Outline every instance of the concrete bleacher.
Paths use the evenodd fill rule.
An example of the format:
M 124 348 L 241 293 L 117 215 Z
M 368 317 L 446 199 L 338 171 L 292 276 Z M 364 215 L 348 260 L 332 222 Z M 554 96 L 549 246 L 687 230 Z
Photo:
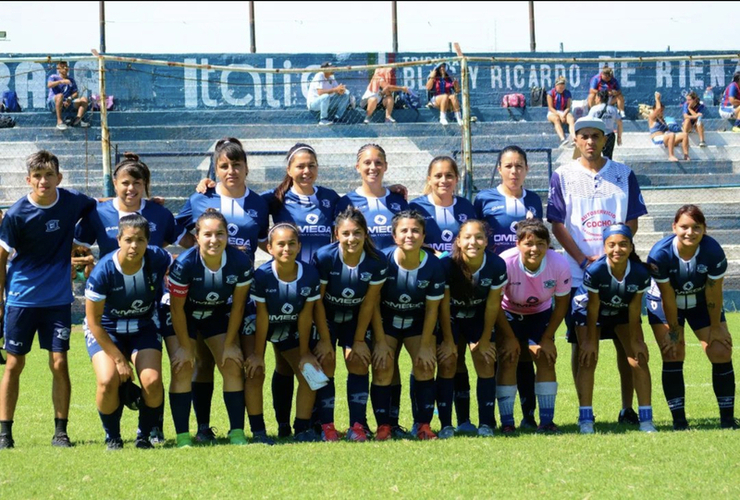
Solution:
M 317 116 L 305 110 L 221 110 L 113 111 L 108 114 L 112 150 L 137 152 L 152 170 L 152 194 L 166 198 L 168 207 L 176 212 L 208 169 L 209 156 L 155 157 L 146 153 L 204 153 L 211 150 L 218 139 L 228 136 L 239 137 L 249 152 L 286 152 L 295 142 L 307 142 L 318 150 L 320 167 L 318 183 L 344 194 L 359 185 L 359 177 L 354 169 L 356 150 L 363 144 L 374 141 L 386 149 L 389 165 L 386 182 L 406 184 L 412 197 L 421 193 L 428 163 L 434 156 L 461 151 L 461 128 L 452 122 L 445 127 L 438 123 L 439 111 L 426 109 L 394 111 L 398 124 L 382 124 L 382 112 L 376 112 L 373 123 L 363 126 L 364 110 L 350 111 L 343 121 L 328 127 L 317 127 Z M 707 148 L 699 148 L 697 134 L 691 134 L 690 162 L 669 163 L 665 149 L 653 145 L 647 132 L 647 122 L 631 115 L 635 110 L 628 107 L 622 146 L 615 149 L 615 160 L 631 165 L 642 187 L 650 215 L 641 219 L 637 242 L 638 250 L 644 256 L 655 241 L 670 232 L 673 214 L 678 206 L 691 201 L 702 206 L 708 215 L 711 233 L 724 245 L 731 262 L 727 288 L 740 289 L 740 188 L 720 186 L 740 186 L 740 134 L 730 132 L 731 122 L 718 118 L 717 107 L 708 107 L 705 119 Z M 99 114 L 92 115 L 92 128 L 57 131 L 53 117 L 49 112 L 25 112 L 15 115 L 17 127 L 0 130 L 0 205 L 7 206 L 27 193 L 24 159 L 36 150 L 47 149 L 59 156 L 64 175 L 64 185 L 102 197 L 102 159 Z M 559 141 L 546 117 L 546 107 L 508 111 L 499 107 L 474 107 L 470 113 L 476 120 L 471 125 L 473 150 L 495 150 L 514 143 L 526 149 L 551 148 L 554 168 L 571 158 L 572 148 L 559 149 Z M 275 187 L 285 175 L 284 156 L 250 154 L 248 184 L 257 192 Z M 545 154 L 531 152 L 527 186 L 545 198 L 550 177 Z M 489 187 L 497 155 L 493 153 L 473 154 L 475 190 Z M 666 115 L 681 117 L 680 106 L 667 106 Z

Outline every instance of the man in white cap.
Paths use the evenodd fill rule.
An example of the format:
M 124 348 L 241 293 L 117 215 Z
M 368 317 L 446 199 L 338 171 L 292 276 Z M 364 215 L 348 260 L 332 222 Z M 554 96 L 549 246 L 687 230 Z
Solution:
M 584 117 L 576 121 L 574 127 L 576 148 L 581 152 L 581 157 L 560 167 L 553 173 L 550 183 L 547 211 L 547 219 L 552 225 L 553 234 L 564 249 L 571 268 L 573 292 L 581 285 L 585 269 L 603 254 L 603 232 L 606 227 L 618 222 L 626 223 L 635 235 L 638 228 L 638 217 L 648 213 L 635 175 L 629 167 L 602 156 L 606 141 L 606 128 L 604 122 L 598 118 Z M 622 387 L 622 410 L 619 416 L 619 423 L 640 424 L 637 415 L 631 407 L 633 396 L 632 374 L 623 348 L 615 336 L 614 338 Z M 578 371 L 578 340 L 569 315 L 565 318 L 568 329 L 568 341 L 573 344 L 571 363 L 574 379 Z

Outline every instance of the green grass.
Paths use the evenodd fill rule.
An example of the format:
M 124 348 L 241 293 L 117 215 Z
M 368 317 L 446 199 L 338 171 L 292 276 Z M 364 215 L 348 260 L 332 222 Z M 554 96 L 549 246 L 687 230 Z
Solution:
M 46 353 L 35 348 L 28 357 L 14 428 L 16 449 L 0 452 L 0 498 L 174 498 L 239 496 L 321 498 L 325 497 L 480 498 L 512 496 L 518 498 L 710 497 L 737 498 L 740 494 L 740 432 L 718 430 L 718 411 L 711 384 L 711 367 L 694 336 L 689 337 L 685 370 L 688 415 L 693 431 L 674 434 L 660 383 L 661 362 L 655 342 L 649 341 L 653 379 L 655 421 L 661 432 L 650 436 L 615 425 L 620 405 L 618 378 L 611 344 L 603 341 L 595 395 L 597 436 L 579 436 L 576 425 L 578 406 L 569 367 L 569 345 L 558 335 L 560 388 L 555 418 L 564 432 L 559 437 L 524 433 L 512 438 L 459 438 L 433 442 L 398 441 L 387 443 L 322 443 L 235 447 L 226 445 L 179 450 L 171 447 L 147 451 L 134 450 L 132 440 L 136 427 L 136 415 L 126 409 L 122 425 L 127 448 L 120 452 L 104 452 L 103 435 L 95 405 L 95 381 L 79 327 L 74 330 L 70 360 L 73 391 L 69 432 L 76 446 L 68 451 L 50 447 L 53 424 Z M 345 389 L 346 371 L 342 365 L 337 374 L 337 428 L 346 429 L 347 410 Z M 212 421 L 224 434 L 228 427 L 217 378 Z M 277 433 L 268 397 L 265 414 L 269 433 Z M 740 314 L 728 314 L 730 331 L 740 332 Z M 402 422 L 410 423 L 410 410 L 406 391 L 403 399 Z M 175 436 L 168 410 L 165 429 L 168 439 Z M 408 374 L 408 355 L 402 354 L 404 380 Z M 473 401 L 472 415 L 477 415 Z

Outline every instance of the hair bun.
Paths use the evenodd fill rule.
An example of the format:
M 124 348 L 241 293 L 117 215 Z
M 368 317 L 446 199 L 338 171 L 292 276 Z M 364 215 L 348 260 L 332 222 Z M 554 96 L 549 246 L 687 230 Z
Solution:
M 127 160 L 138 162 L 140 157 L 136 154 L 132 152 L 123 152 L 123 157 Z

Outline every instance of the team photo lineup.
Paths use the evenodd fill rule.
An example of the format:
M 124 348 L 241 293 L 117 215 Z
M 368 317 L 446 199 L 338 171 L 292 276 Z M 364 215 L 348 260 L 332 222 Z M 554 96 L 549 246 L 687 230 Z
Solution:
M 175 216 L 150 189 L 151 171 L 135 153 L 126 153 L 112 171 L 115 198 L 97 200 L 63 186 L 63 167 L 53 152 L 41 150 L 26 158 L 28 193 L 5 212 L 0 229 L 0 286 L 4 287 L 4 347 L 7 360 L 0 385 L 0 448 L 13 448 L 24 433 L 24 421 L 14 422 L 26 357 L 35 342 L 48 353 L 54 411 L 53 446 L 74 446 L 68 430 L 71 386 L 67 361 L 71 329 L 72 280 L 80 273 L 86 278 L 84 337 L 97 385 L 95 399 L 102 427 L 101 441 L 108 450 L 122 449 L 128 435 L 136 448 L 148 449 L 165 443 L 164 422 L 171 417 L 176 435 L 166 439 L 179 448 L 217 442 L 210 420 L 216 369 L 221 375 L 230 444 L 272 443 L 292 437 L 297 442 L 451 438 L 457 435 L 488 437 L 513 435 L 525 428 L 547 435 L 561 433 L 556 421 L 577 421 L 578 432 L 592 435 L 600 428 L 592 410 L 601 339 L 613 342 L 624 395 L 618 423 L 654 434 L 651 371 L 658 370 L 675 431 L 686 430 L 684 365 L 687 322 L 710 362 L 720 428 L 737 429 L 732 344 L 723 309 L 723 279 L 728 265 L 723 249 L 712 236 L 700 206 L 676 204 L 671 234 L 655 242 L 648 255 L 637 256 L 633 239 L 647 210 L 635 174 L 628 166 L 601 154 L 614 129 L 591 115 L 572 122 L 570 139 L 580 156 L 553 171 L 546 206 L 525 184 L 529 166 L 525 150 L 513 144 L 500 151 L 496 166 L 497 186 L 478 192 L 472 202 L 460 195 L 461 171 L 452 156 L 436 156 L 428 165 L 423 195 L 411 200 L 404 185 L 385 185 L 384 175 L 393 163 L 381 144 L 368 143 L 356 151 L 356 188 L 342 193 L 321 186 L 320 157 L 311 145 L 297 142 L 285 156 L 285 178 L 273 189 L 260 194 L 249 189 L 249 156 L 238 139 L 227 136 L 216 143 L 212 157 L 216 180 L 203 179 Z M 575 384 L 579 408 L 555 408 L 559 384 Z M 120 429 L 124 406 L 138 411 L 138 429 Z M 346 391 L 348 415 L 334 415 L 337 386 Z M 278 435 L 267 435 L 264 407 L 273 405 Z M 556 362 L 571 364 L 573 380 L 556 380 Z M 558 352 L 554 340 L 562 325 L 572 352 Z M 403 384 L 411 395 L 411 415 L 400 413 Z M 405 350 L 411 359 L 411 372 L 403 373 L 398 363 Z M 659 350 L 649 356 L 645 336 L 653 336 Z M 344 359 L 347 380 L 335 380 L 334 373 Z M 169 385 L 165 391 L 163 373 L 169 359 Z M 514 419 L 517 393 L 523 419 Z M 477 399 L 478 416 L 470 412 L 472 397 Z M 466 357 L 470 357 L 475 374 L 467 372 Z M 96 245 L 100 251 L 95 261 L 89 249 Z M 193 410 L 198 429 L 189 428 Z M 265 251 L 270 260 L 254 264 Z

